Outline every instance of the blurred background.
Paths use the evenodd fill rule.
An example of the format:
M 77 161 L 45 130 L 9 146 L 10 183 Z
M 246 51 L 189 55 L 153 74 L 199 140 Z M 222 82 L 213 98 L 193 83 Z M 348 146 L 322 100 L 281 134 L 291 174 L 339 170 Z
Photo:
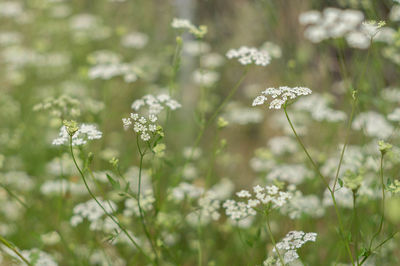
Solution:
M 398 106 L 400 98 L 399 79 L 400 49 L 399 36 L 400 7 L 393 0 L 339 0 L 335 1 L 299 0 L 95 0 L 23 0 L 8 1 L 0 0 L 0 178 L 3 189 L 0 193 L 0 234 L 7 237 L 21 249 L 42 248 L 55 255 L 60 265 L 114 265 L 87 261 L 80 264 L 66 256 L 86 243 L 91 251 L 103 237 L 93 238 L 83 228 L 72 233 L 67 227 L 73 207 L 85 197 L 83 193 L 76 195 L 64 191 L 55 196 L 42 187 L 47 181 L 61 179 L 82 185 L 70 161 L 67 149 L 50 145 L 57 136 L 64 119 L 96 124 L 104 136 L 81 149 L 80 158 L 83 163 L 89 151 L 95 155 L 91 167 L 99 172 L 112 170 L 109 160 L 118 157 L 120 170 L 125 173 L 138 164 L 136 138 L 132 131 L 124 131 L 121 119 L 130 115 L 132 102 L 148 94 L 168 93 L 182 104 L 182 108 L 161 119 L 165 134 L 166 152 L 163 171 L 157 174 L 156 186 L 160 186 L 159 199 L 167 200 L 168 188 L 183 180 L 208 188 L 227 178 L 239 190 L 267 180 L 272 168 L 283 163 L 307 165 L 302 168 L 281 169 L 277 175 L 306 173 L 308 182 L 279 180 L 297 185 L 323 199 L 324 191 L 293 139 L 282 112 L 251 106 L 254 98 L 267 87 L 290 86 L 304 86 L 313 90 L 313 98 L 289 109 L 298 130 L 319 165 L 328 169 L 327 163 L 344 142 L 347 120 L 351 111 L 353 90 L 358 89 L 358 102 L 355 117 L 366 113 L 350 134 L 350 143 L 356 148 L 349 163 L 361 152 L 367 157 L 377 155 L 365 147 L 379 139 L 396 140 L 398 120 L 385 118 Z M 385 27 L 388 33 L 370 46 L 357 49 L 348 44 L 345 37 L 314 40 L 306 34 L 307 24 L 298 20 L 302 13 L 312 10 L 322 11 L 328 7 L 359 10 L 366 20 L 386 21 Z M 305 249 L 306 265 L 328 265 L 321 262 L 335 260 L 331 251 L 341 243 L 330 243 L 329 234 L 335 235 L 334 229 L 324 223 L 335 215 L 328 211 L 324 219 L 289 221 L 283 220 L 274 224 L 280 237 L 294 225 L 327 235 L 323 236 L 317 254 L 312 254 L 312 249 Z M 235 237 L 227 254 L 219 256 L 213 250 L 205 251 L 204 261 L 215 263 L 206 265 L 260 265 L 267 253 L 267 238 L 249 248 L 250 255 L 242 256 L 240 241 Z M 255 47 L 266 50 L 271 56 L 271 63 L 265 67 L 245 67 L 225 56 L 227 51 L 243 46 Z M 205 132 L 199 143 L 195 158 L 187 158 L 204 121 L 211 116 L 247 69 L 248 73 L 235 94 L 218 116 L 229 122 L 227 127 L 219 130 L 215 121 Z M 171 23 L 174 18 L 188 19 L 195 25 L 206 25 L 208 31 L 203 38 L 172 28 Z M 212 229 L 206 237 L 218 252 L 224 252 L 227 237 L 213 234 Z M 384 254 L 392 254 L 384 262 L 377 259 L 375 265 L 398 265 L 398 242 Z M 398 199 L 393 199 L 388 228 L 398 229 L 399 218 Z M 65 244 L 47 245 L 42 235 L 54 231 L 64 235 Z M 175 265 L 196 265 L 196 252 L 183 251 Z M 128 259 L 129 249 L 123 246 L 114 256 L 126 259 L 126 265 L 146 265 Z M 397 178 L 399 166 L 395 153 L 390 170 L 390 178 Z M 362 208 L 370 215 L 377 214 L 378 201 L 371 207 L 366 200 Z M 145 162 L 151 176 L 156 170 L 149 155 Z M 8 193 L 13 193 L 31 206 L 25 209 Z M 1 265 L 13 265 L 5 254 Z M 122 65 L 125 70 L 117 72 L 113 67 Z M 108 187 L 101 194 L 106 198 Z M 159 209 L 169 209 L 160 203 Z M 221 231 L 229 231 L 223 224 Z

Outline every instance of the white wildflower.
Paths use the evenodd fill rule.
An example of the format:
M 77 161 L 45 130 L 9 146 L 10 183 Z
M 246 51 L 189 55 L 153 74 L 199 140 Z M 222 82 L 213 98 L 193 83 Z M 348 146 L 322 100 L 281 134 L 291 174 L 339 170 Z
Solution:
M 238 61 L 243 65 L 248 65 L 254 63 L 255 65 L 266 66 L 270 63 L 271 57 L 267 51 L 263 50 L 259 50 L 256 48 L 249 47 L 245 46 L 243 46 L 238 49 L 233 49 L 229 50 L 226 54 L 227 58 L 231 59 L 234 58 L 238 58 Z
M 261 92 L 262 95 L 257 96 L 253 102 L 253 106 L 260 105 L 264 103 L 267 99 L 267 96 L 271 96 L 273 99 L 270 103 L 269 109 L 281 109 L 282 105 L 283 105 L 287 102 L 286 101 L 290 99 L 294 99 L 302 95 L 308 95 L 312 93 L 312 92 L 309 88 L 303 87 L 295 87 L 291 88 L 286 86 L 282 86 L 278 88 L 267 88 L 265 91 Z

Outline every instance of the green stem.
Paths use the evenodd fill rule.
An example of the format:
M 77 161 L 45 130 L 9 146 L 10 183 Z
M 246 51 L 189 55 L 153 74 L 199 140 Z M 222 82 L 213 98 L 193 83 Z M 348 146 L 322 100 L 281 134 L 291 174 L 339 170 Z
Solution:
M 143 160 L 145 154 L 146 153 L 141 150 L 139 142 L 139 135 L 137 135 L 136 142 L 137 140 L 137 145 L 140 156 L 139 170 L 138 185 L 138 189 L 137 200 L 139 211 L 141 223 L 144 231 L 147 238 L 150 243 L 152 249 L 155 256 L 155 264 L 158 265 L 158 254 L 147 227 L 145 221 L 144 217 L 144 213 L 140 203 L 141 193 L 141 180 L 142 176 Z
M 394 237 L 398 232 L 393 233 L 390 237 L 389 237 L 376 246 L 376 247 L 369 251 L 369 252 L 363 259 L 360 263 L 360 266 L 367 260 L 369 256 L 383 245 L 388 241 Z
M 143 250 L 130 235 L 125 228 L 118 220 L 117 218 L 107 212 L 107 211 L 98 200 L 89 187 L 86 180 L 85 176 L 76 161 L 75 156 L 73 151 L 72 140 L 72 136 L 70 136 L 69 146 L 71 155 L 73 160 L 74 164 L 81 176 L 85 186 L 89 194 L 97 204 L 110 219 L 115 223 L 128 238 L 135 247 L 150 261 L 152 261 L 151 260 Z
M 32 265 L 13 245 L 4 238 L 1 235 L 0 237 L 0 242 L 8 248 L 12 250 L 21 260 L 27 264 L 27 265 L 32 266 Z
M 334 183 L 332 189 L 332 191 L 335 191 L 335 188 L 338 180 L 339 174 L 343 160 L 345 151 L 349 141 L 351 126 L 354 116 L 356 107 L 357 95 L 355 95 L 353 101 L 351 114 L 349 119 L 347 127 L 346 132 L 345 142 L 342 149 L 339 162 L 336 173 Z
M 384 155 L 385 154 L 381 153 L 380 166 L 380 177 L 382 193 L 382 211 L 381 218 L 378 230 L 374 235 L 372 238 L 370 242 L 369 249 L 371 249 L 373 242 L 374 239 L 381 233 L 383 226 L 384 217 L 385 211 L 385 188 L 383 174 L 383 161 Z
M 189 157 L 186 161 L 190 160 L 192 158 L 195 147 L 196 149 L 200 143 L 200 141 L 205 131 L 210 125 L 214 120 L 220 112 L 230 100 L 236 92 L 248 73 L 248 72 L 247 68 L 238 81 L 230 91 L 226 98 L 223 101 L 218 107 L 207 121 L 202 127 L 197 136 L 193 146 L 192 151 Z
M 358 223 L 357 209 L 356 207 L 357 191 L 355 190 L 353 190 L 353 225 L 354 243 L 354 248 L 355 252 L 356 260 L 357 265 L 360 265 L 358 254 L 358 236 L 359 232 Z
M 201 237 L 201 232 L 202 234 L 201 229 L 200 220 L 200 216 L 199 214 L 199 219 L 197 228 L 198 238 L 199 238 L 198 241 L 198 266 L 202 266 L 202 260 L 203 254 L 202 250 Z
M 6 190 L 7 193 L 18 202 L 24 207 L 27 209 L 28 209 L 28 207 L 25 202 L 20 199 L 17 195 L 4 185 L 2 184 L 0 184 L 0 188 L 1 187 L 5 190 Z
M 266 217 L 266 221 L 268 232 L 269 235 L 272 243 L 278 256 L 280 261 L 283 266 L 285 265 L 285 263 L 277 247 L 276 246 L 276 242 L 273 236 L 270 226 L 269 220 L 269 216 L 267 213 Z
M 327 188 L 328 188 L 330 192 L 332 192 L 331 188 L 330 188 L 328 183 L 325 179 L 325 178 L 321 173 L 318 167 L 307 150 L 305 146 L 300 138 L 297 133 L 291 121 L 287 112 L 287 108 L 285 103 L 284 107 L 284 111 L 288 122 L 296 138 L 296 139 L 302 148 L 312 165 L 318 175 L 322 180 Z
M 354 262 L 353 255 L 352 255 L 348 241 L 346 237 L 344 237 L 344 231 L 342 221 L 334 193 L 334 192 L 335 191 L 330 188 L 328 183 L 325 178 L 321 173 L 318 167 L 310 155 L 302 141 L 298 135 L 291 121 L 287 112 L 287 107 L 285 102 L 284 109 L 284 111 L 287 119 L 292 130 L 298 142 L 307 156 L 309 160 L 313 166 L 318 175 L 323 181 L 326 187 L 329 191 L 331 195 L 335 211 L 338 219 L 340 234 L 345 244 L 346 249 L 353 266 L 355 265 Z

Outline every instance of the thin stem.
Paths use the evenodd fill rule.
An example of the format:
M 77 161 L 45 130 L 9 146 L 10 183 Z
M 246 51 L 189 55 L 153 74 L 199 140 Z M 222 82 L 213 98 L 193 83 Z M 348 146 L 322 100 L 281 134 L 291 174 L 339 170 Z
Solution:
M 354 117 L 356 107 L 357 95 L 355 95 L 354 98 L 352 106 L 352 109 L 350 117 L 348 121 L 346 132 L 345 140 L 341 153 L 339 162 L 336 173 L 334 183 L 332 189 L 334 192 L 338 180 L 339 174 L 343 160 L 346 148 L 348 144 L 349 140 L 350 133 L 351 127 L 352 122 Z
M 325 178 L 321 173 L 318 167 L 310 155 L 302 141 L 298 135 L 291 121 L 287 112 L 286 106 L 284 106 L 284 111 L 288 122 L 298 142 L 302 148 L 309 160 L 310 161 L 319 177 L 321 178 L 325 185 L 329 190 L 331 192 L 332 192 L 331 187 L 330 189 L 329 185 L 325 179 Z
M 118 220 L 117 218 L 107 212 L 107 211 L 103 206 L 98 200 L 89 187 L 86 180 L 85 176 L 82 171 L 78 164 L 77 164 L 73 150 L 72 143 L 72 136 L 70 136 L 69 146 L 71 155 L 73 160 L 74 164 L 81 176 L 85 186 L 89 194 L 97 204 L 110 219 L 117 225 L 128 238 L 135 247 L 150 261 L 152 261 L 151 260 L 143 250 L 130 235 L 125 228 Z
M 32 266 L 32 265 L 11 243 L 1 236 L 0 237 L 0 242 L 8 248 L 12 250 L 21 260 L 27 264 L 27 265 Z
M 385 154 L 381 153 L 380 166 L 380 177 L 382 193 L 382 213 L 380 222 L 378 230 L 374 235 L 371 240 L 370 242 L 369 249 L 371 249 L 373 242 L 374 239 L 381 233 L 383 226 L 384 217 L 385 211 L 385 188 L 383 174 L 383 161 L 384 155 Z
M 353 190 L 353 226 L 354 242 L 354 248 L 355 252 L 356 260 L 357 265 L 360 265 L 358 254 L 358 229 L 359 231 L 358 224 L 358 220 L 356 204 L 357 195 L 357 191 L 355 190 Z
M 270 226 L 269 220 L 269 216 L 267 213 L 266 217 L 266 221 L 268 232 L 269 235 L 272 243 L 277 254 L 282 265 L 285 265 L 284 261 L 277 247 L 276 246 L 276 242 L 273 236 Z
M 137 135 L 137 146 L 139 151 L 140 157 L 139 170 L 138 185 L 138 189 L 137 200 L 139 211 L 141 223 L 146 236 L 150 244 L 155 256 L 155 264 L 158 265 L 158 254 L 146 225 L 144 217 L 144 213 L 140 203 L 141 193 L 141 180 L 142 176 L 143 160 L 145 154 L 141 149 L 139 143 L 139 135 Z
M 201 235 L 202 234 L 200 222 L 200 216 L 199 214 L 199 219 L 197 228 L 198 238 L 198 266 L 202 266 L 203 262 L 202 264 L 203 251 L 202 253 Z
M 202 127 L 197 136 L 193 146 L 192 151 L 187 161 L 191 159 L 193 155 L 194 149 L 198 146 L 203 135 L 205 131 L 208 127 L 214 120 L 220 112 L 234 95 L 245 78 L 248 72 L 247 68 L 238 81 L 230 91 L 226 98 L 223 101 L 218 107 L 207 121 Z
M 5 190 L 6 190 L 9 195 L 17 201 L 24 207 L 27 209 L 28 209 L 28 207 L 25 202 L 21 200 L 18 196 L 7 187 L 5 185 L 1 184 L 0 183 L 0 187 L 1 187 Z
M 390 237 L 389 237 L 379 244 L 374 248 L 369 251 L 369 252 L 363 259 L 360 263 L 360 266 L 367 260 L 369 256 L 383 245 L 388 241 L 394 237 L 398 232 L 393 233 Z
M 284 111 L 289 124 L 298 142 L 307 156 L 309 160 L 313 166 L 318 175 L 323 181 L 326 187 L 329 191 L 331 195 L 335 211 L 338 219 L 340 234 L 345 244 L 346 249 L 351 261 L 353 266 L 355 266 L 354 261 L 347 238 L 344 237 L 344 231 L 342 221 L 334 193 L 334 190 L 331 189 L 325 178 L 321 173 L 318 167 L 310 155 L 302 141 L 298 135 L 291 121 L 287 112 L 287 107 L 285 103 L 284 107 Z

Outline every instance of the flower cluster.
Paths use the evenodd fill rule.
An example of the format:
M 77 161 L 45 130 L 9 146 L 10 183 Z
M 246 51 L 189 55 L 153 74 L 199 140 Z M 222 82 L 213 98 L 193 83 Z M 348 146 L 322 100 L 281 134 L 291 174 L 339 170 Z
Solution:
M 317 43 L 330 38 L 339 38 L 344 37 L 349 45 L 354 48 L 365 49 L 369 47 L 372 39 L 377 35 L 378 31 L 385 23 L 372 21 L 370 22 L 364 22 L 364 15 L 361 11 L 349 9 L 345 10 L 330 7 L 324 9 L 322 13 L 315 10 L 308 11 L 301 14 L 299 18 L 300 24 L 308 26 L 304 33 L 305 37 L 311 41 Z
M 79 128 L 77 128 L 77 131 L 73 133 L 72 138 L 72 145 L 75 146 L 80 146 L 86 144 L 88 139 L 89 140 L 100 139 L 102 136 L 102 132 L 98 130 L 97 129 L 95 125 L 89 124 L 81 124 Z M 60 130 L 59 137 L 53 140 L 52 144 L 57 146 L 62 145 L 68 144 L 69 142 L 70 135 L 67 129 L 67 125 L 63 125 Z
M 160 125 L 155 124 L 158 119 L 154 114 L 150 114 L 147 119 L 144 117 L 136 113 L 131 113 L 130 117 L 128 118 L 124 118 L 122 119 L 124 128 L 127 129 L 131 126 L 133 125 L 133 130 L 138 134 L 140 134 L 140 138 L 144 141 L 148 141 L 152 138 L 151 137 L 157 134 L 162 134 Z
M 189 31 L 190 33 L 194 35 L 198 38 L 203 38 L 204 36 L 207 32 L 207 27 L 203 25 L 201 25 L 198 27 L 197 27 L 190 22 L 190 21 L 186 19 L 182 19 L 174 18 L 171 24 L 172 27 L 176 29 L 185 29 Z
M 281 241 L 276 244 L 276 248 L 279 250 L 280 254 L 282 251 L 286 253 L 283 254 L 283 259 L 285 264 L 293 261 L 299 258 L 299 256 L 296 250 L 302 247 L 305 243 L 310 241 L 314 242 L 316 241 L 317 233 L 309 232 L 311 233 L 305 233 L 302 231 L 290 231 Z M 274 247 L 273 251 L 276 252 L 276 250 Z
M 247 202 L 243 202 L 232 200 L 228 200 L 224 202 L 223 206 L 226 210 L 226 215 L 234 220 L 238 220 L 243 219 L 247 217 L 256 215 L 255 207 L 256 207 L 262 204 L 268 206 L 265 206 L 269 209 L 273 209 L 278 208 L 284 205 L 291 197 L 291 193 L 287 192 L 279 191 L 279 188 L 273 185 L 269 186 L 262 187 L 258 185 L 253 188 L 254 195 L 246 190 L 241 190 L 235 194 L 240 198 L 247 199 Z
M 271 95 L 274 100 L 270 102 L 270 104 L 269 108 L 272 109 L 281 109 L 282 105 L 284 105 L 288 99 L 294 99 L 299 96 L 304 95 L 308 95 L 312 93 L 312 92 L 309 88 L 303 87 L 293 87 L 293 88 L 285 86 L 282 86 L 278 88 L 268 88 L 255 98 L 252 104 L 254 106 L 260 105 L 264 104 L 265 101 L 267 101 L 267 95 Z
M 181 107 L 181 104 L 166 94 L 161 94 L 157 96 L 149 95 L 144 96 L 140 99 L 136 100 L 132 103 L 131 108 L 137 112 L 143 108 L 144 107 L 148 108 L 148 113 L 156 115 L 160 113 L 165 107 L 169 108 L 171 110 L 175 110 Z
M 270 63 L 271 57 L 267 51 L 265 50 L 259 50 L 256 48 L 244 46 L 243 46 L 238 49 L 233 49 L 229 50 L 226 54 L 227 58 L 231 59 L 234 58 L 238 58 L 238 61 L 243 65 L 248 65 L 253 63 L 256 65 L 262 66 L 266 66 Z

